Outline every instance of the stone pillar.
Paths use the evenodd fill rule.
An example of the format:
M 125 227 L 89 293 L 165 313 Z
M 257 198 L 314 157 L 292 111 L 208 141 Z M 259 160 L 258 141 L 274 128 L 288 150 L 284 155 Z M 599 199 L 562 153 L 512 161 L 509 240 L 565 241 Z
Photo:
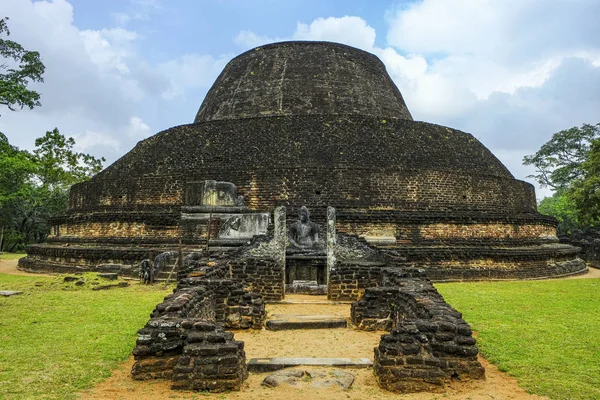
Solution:
M 286 222 L 286 206 L 279 206 L 275 208 L 274 215 L 274 241 L 276 244 L 277 250 L 277 255 L 275 256 L 281 267 L 282 273 L 282 277 L 283 293 L 285 294 L 286 258 L 287 235 Z
M 336 261 L 335 251 L 335 247 L 337 242 L 336 229 L 336 213 L 334 207 L 328 207 L 327 210 L 327 259 L 326 282 L 328 286 L 330 282 L 330 274 L 331 270 L 335 269 Z

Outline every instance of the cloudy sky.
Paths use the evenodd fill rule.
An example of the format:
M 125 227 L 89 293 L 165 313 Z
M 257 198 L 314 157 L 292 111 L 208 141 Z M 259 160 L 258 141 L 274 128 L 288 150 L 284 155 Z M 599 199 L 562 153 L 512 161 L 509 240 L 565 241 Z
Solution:
M 167 128 L 192 121 L 206 93 L 225 64 L 238 53 L 265 43 L 283 40 L 324 40 L 341 42 L 372 52 L 381 58 L 404 97 L 414 118 L 455 128 L 471 133 L 493 151 L 520 180 L 533 171 L 521 165 L 522 156 L 533 153 L 556 131 L 585 123 L 600 123 L 600 0 L 424 0 L 420 1 L 324 0 L 53 0 L 0 0 L 0 17 L 8 15 L 11 38 L 28 49 L 39 51 L 46 66 L 45 83 L 33 86 L 41 93 L 42 108 L 12 112 L 0 109 L 0 130 L 18 147 L 32 149 L 35 138 L 56 127 L 63 133 L 76 139 L 78 150 L 105 157 L 111 163 L 132 148 L 136 142 Z M 549 192 L 538 188 L 538 198 Z

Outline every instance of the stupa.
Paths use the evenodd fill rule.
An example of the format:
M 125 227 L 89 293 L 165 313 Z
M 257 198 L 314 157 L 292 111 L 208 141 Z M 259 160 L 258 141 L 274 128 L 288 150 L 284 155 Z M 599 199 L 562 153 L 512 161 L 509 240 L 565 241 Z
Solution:
M 584 271 L 586 267 L 577 257 L 577 247 L 558 243 L 555 219 L 538 213 L 533 185 L 516 179 L 504 165 L 471 134 L 425 122 L 414 121 L 401 94 L 377 56 L 349 46 L 327 42 L 281 42 L 258 47 L 241 54 L 229 62 L 207 94 L 193 123 L 167 129 L 138 143 L 135 148 L 87 182 L 72 186 L 68 214 L 53 221 L 52 233 L 45 244 L 31 246 L 19 267 L 29 270 L 48 271 L 116 270 L 133 274 L 142 259 L 180 247 L 183 252 L 197 250 L 228 251 L 271 229 L 273 212 L 276 206 L 287 206 L 288 214 L 295 215 L 299 206 L 307 206 L 315 222 L 323 224 L 328 206 L 336 207 L 337 232 L 363 237 L 368 243 L 395 254 L 408 265 L 425 269 L 432 280 L 531 278 L 573 274 Z

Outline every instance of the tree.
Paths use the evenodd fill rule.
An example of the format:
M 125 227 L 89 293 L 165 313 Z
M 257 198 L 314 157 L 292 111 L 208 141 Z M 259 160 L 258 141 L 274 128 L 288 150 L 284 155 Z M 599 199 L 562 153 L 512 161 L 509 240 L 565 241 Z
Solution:
M 42 104 L 39 102 L 40 96 L 36 91 L 30 90 L 27 87 L 30 82 L 43 82 L 43 74 L 46 68 L 41 61 L 39 52 L 25 50 L 21 45 L 11 40 L 2 38 L 2 35 L 10 36 L 10 32 L 7 25 L 8 17 L 0 19 L 0 55 L 3 59 L 0 63 L 0 104 L 6 106 L 12 111 L 26 107 L 33 108 Z
M 581 220 L 587 225 L 600 225 L 600 138 L 592 141 L 589 153 L 587 158 L 581 165 L 581 176 L 573 182 L 567 193 L 577 209 Z
M 0 134 L 0 227 L 5 236 L 0 248 L 9 251 L 22 250 L 26 244 L 45 241 L 51 227 L 49 223 L 50 218 L 64 214 L 68 207 L 68 190 L 71 185 L 88 179 L 102 169 L 103 158 L 98 159 L 90 155 L 74 151 L 75 142 L 73 138 L 67 138 L 55 128 L 36 140 L 36 147 L 32 153 L 20 150 L 9 144 L 5 136 Z
M 76 183 L 86 180 L 90 178 L 102 169 L 102 163 L 106 160 L 103 158 L 98 159 L 88 154 L 80 153 L 74 151 L 75 140 L 71 137 L 67 138 L 59 132 L 56 127 L 51 131 L 47 131 L 44 136 L 35 140 L 36 149 L 32 152 L 34 161 L 37 166 L 37 177 L 40 181 L 41 185 L 53 189 L 65 189 Z
M 576 229 L 580 229 L 581 225 L 579 219 L 579 213 L 573 202 L 568 197 L 566 193 L 555 192 L 551 197 L 545 197 L 538 205 L 538 211 L 542 214 L 551 216 L 557 219 L 559 223 L 558 228 L 559 234 L 571 234 Z
M 528 176 L 534 178 L 543 186 L 548 186 L 556 190 L 566 190 L 573 181 L 581 177 L 583 173 L 582 164 L 587 158 L 590 148 L 590 143 L 595 139 L 600 137 L 600 124 L 594 125 L 584 124 L 580 127 L 575 127 L 557 132 L 533 155 L 525 156 L 523 160 L 524 165 L 533 165 L 536 169 L 536 174 Z
M 21 199 L 25 198 L 27 194 L 27 186 L 35 170 L 35 166 L 29 154 L 11 145 L 6 137 L 0 132 L 0 252 L 5 242 L 5 235 L 14 241 L 16 237 L 15 233 L 12 229 L 14 216 L 13 209 L 14 205 Z

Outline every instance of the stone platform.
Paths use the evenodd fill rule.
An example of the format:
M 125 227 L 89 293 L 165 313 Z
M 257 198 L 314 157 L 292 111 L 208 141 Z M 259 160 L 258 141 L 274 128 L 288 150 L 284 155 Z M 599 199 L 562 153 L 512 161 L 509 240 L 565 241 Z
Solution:
M 254 358 L 249 360 L 247 367 L 249 372 L 269 372 L 291 367 L 304 366 L 338 367 L 349 368 L 370 368 L 373 364 L 371 360 L 366 358 L 359 358 L 355 359 L 347 358 Z
M 270 330 L 281 330 L 304 329 L 322 329 L 343 328 L 347 328 L 347 322 L 345 318 L 333 315 L 297 315 L 275 314 L 266 322 L 266 328 Z

